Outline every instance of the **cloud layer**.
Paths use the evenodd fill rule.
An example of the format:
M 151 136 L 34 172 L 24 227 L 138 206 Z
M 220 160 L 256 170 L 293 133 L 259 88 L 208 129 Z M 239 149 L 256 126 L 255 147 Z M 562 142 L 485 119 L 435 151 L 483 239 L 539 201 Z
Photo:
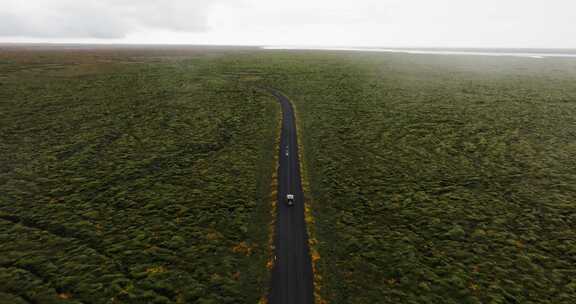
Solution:
M 576 2 L 572 0 L 494 0 L 472 1 L 450 0 L 197 0 L 0 0 L 0 42 L 64 42 L 147 43 L 265 45 L 383 46 L 490 47 L 553 47 L 576 48 Z
M 155 29 L 172 31 L 199 32 L 207 30 L 207 16 L 212 6 L 226 2 L 230 0 L 81 0 L 31 0 L 27 1 L 15 0 L 4 0 L 0 14 L 0 36 L 17 37 L 62 38 L 122 38 L 133 32 L 148 29 Z

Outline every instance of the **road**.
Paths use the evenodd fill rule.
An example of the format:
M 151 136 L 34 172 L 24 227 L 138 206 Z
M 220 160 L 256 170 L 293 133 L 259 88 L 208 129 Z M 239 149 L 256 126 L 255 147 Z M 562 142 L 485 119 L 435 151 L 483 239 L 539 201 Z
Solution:
M 277 219 L 275 233 L 275 256 L 276 260 L 272 270 L 271 287 L 268 300 L 270 304 L 312 304 L 314 300 L 313 291 L 313 277 L 311 261 L 308 245 L 308 239 L 304 214 L 304 199 L 301 182 L 296 126 L 293 108 L 287 97 L 274 90 L 268 90 L 281 104 L 283 117 L 281 134 L 278 177 Z M 287 206 L 286 197 L 288 193 L 295 194 L 295 201 L 293 206 Z

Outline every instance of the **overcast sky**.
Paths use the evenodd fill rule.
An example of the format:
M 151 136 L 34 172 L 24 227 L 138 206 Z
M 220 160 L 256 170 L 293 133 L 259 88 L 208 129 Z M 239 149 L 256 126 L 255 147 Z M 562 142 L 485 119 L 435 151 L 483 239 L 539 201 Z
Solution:
M 507 47 L 576 48 L 576 1 L 569 0 L 288 0 L 56 0 L 0 0 L 0 42 L 93 42 L 116 43 L 161 43 L 261 45 L 342 46 L 423 47 L 427 46 L 466 47 Z

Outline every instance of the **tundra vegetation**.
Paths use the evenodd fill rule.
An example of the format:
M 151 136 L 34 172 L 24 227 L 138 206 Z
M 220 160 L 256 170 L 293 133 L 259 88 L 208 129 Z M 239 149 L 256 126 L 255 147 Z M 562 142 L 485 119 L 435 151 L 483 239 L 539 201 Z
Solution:
M 261 229 L 269 222 L 269 193 L 276 119 L 279 108 L 274 100 L 211 71 L 211 56 L 224 56 L 217 50 L 188 50 L 184 59 L 178 50 L 146 51 L 129 49 L 60 51 L 56 50 L 14 50 L 7 48 L 0 54 L 0 303 L 256 303 L 266 290 L 267 232 Z
M 272 63 L 261 67 L 269 75 L 267 83 L 284 91 L 297 105 L 304 141 L 305 160 L 310 175 L 319 244 L 323 297 L 330 303 L 576 303 L 576 96 L 576 61 L 568 59 L 534 59 L 530 58 L 309 52 L 305 53 L 284 52 L 269 56 Z
M 306 169 L 309 175 L 318 243 L 322 298 L 332 303 L 576 303 L 576 61 L 565 59 L 417 55 L 314 51 L 261 51 L 253 49 L 170 49 L 33 50 L 0 52 L 0 300 L 10 303 L 254 303 L 267 291 L 267 230 L 270 219 L 269 190 L 278 107 L 273 99 L 253 87 L 272 86 L 290 96 L 298 109 Z

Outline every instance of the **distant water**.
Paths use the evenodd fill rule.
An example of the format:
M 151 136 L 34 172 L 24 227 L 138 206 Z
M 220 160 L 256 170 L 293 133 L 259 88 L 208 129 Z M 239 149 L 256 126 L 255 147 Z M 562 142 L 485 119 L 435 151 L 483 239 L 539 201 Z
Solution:
M 576 58 L 576 50 L 530 49 L 521 50 L 523 49 L 442 49 L 436 48 L 432 49 L 419 49 L 375 48 L 355 48 L 333 47 L 301 47 L 279 46 L 266 46 L 261 49 L 274 50 L 319 50 L 342 51 L 378 52 L 402 53 L 413 54 L 424 54 L 447 55 L 461 55 L 484 56 L 506 56 L 532 58 L 540 59 L 550 57 Z

